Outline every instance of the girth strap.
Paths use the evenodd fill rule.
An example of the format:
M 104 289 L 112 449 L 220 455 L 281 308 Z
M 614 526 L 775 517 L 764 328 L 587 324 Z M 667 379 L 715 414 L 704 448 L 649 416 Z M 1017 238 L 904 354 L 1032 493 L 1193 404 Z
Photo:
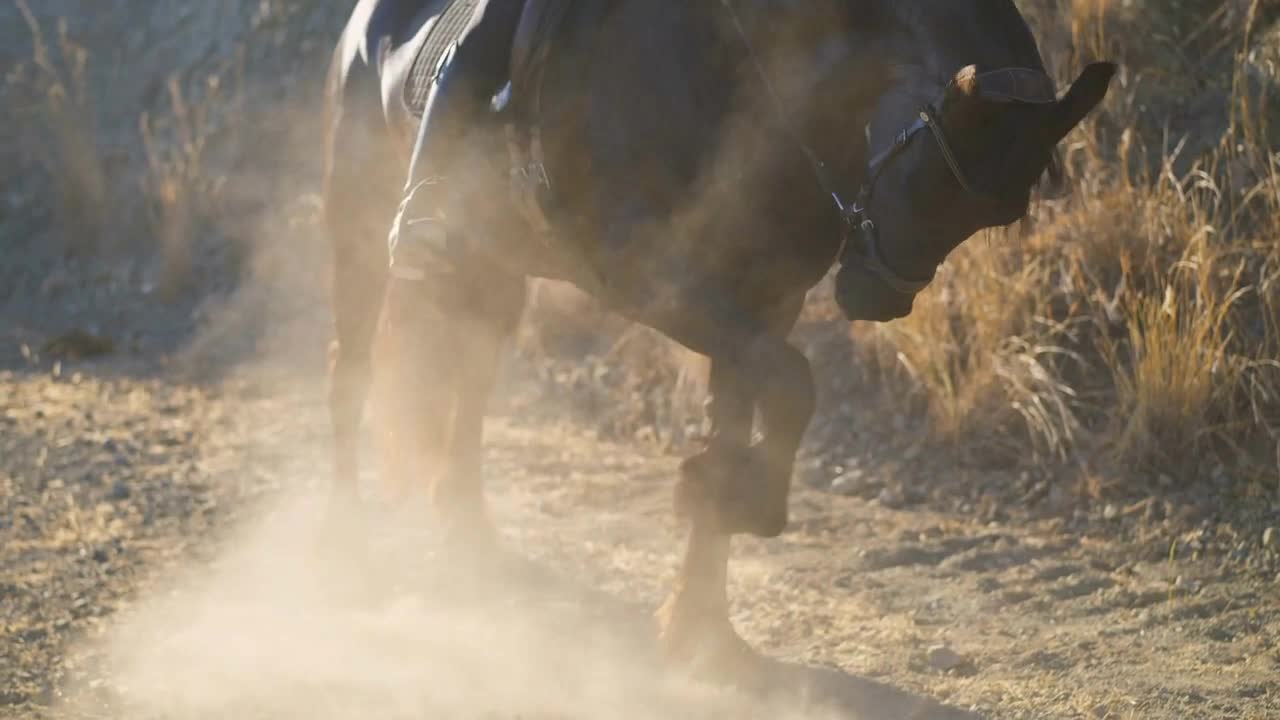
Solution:
M 526 0 L 513 42 L 509 84 L 501 94 L 507 119 L 505 130 L 511 165 L 510 183 L 513 200 L 526 218 L 540 233 L 549 233 L 554 228 L 547 209 L 552 203 L 550 178 L 544 165 L 541 136 L 541 87 L 554 35 L 571 4 L 571 0 Z

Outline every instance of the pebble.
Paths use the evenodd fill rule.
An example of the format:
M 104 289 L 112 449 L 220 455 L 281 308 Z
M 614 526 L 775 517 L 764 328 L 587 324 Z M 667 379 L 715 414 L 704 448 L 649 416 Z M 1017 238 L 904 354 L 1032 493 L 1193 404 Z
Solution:
M 1228 555 L 1229 560 L 1236 562 L 1242 562 L 1248 559 L 1249 555 L 1249 543 L 1242 541 L 1233 549 L 1232 549 Z
M 905 504 L 905 499 L 902 493 L 896 491 L 889 487 L 884 487 L 876 498 L 879 504 L 886 508 L 895 509 L 901 508 Z
M 108 494 L 108 500 L 123 500 L 129 498 L 131 491 L 129 485 L 123 481 L 117 481 L 113 485 Z
M 829 479 L 829 474 L 825 471 L 821 461 L 814 461 L 804 465 L 797 466 L 796 473 L 798 480 L 807 486 L 819 490 L 830 490 L 834 481 Z
M 1104 520 L 1113 520 L 1119 516 L 1119 510 L 1116 505 L 1108 503 L 1105 507 L 1103 513 Z
M 838 476 L 830 485 L 830 491 L 836 494 L 844 496 L 854 496 L 862 493 L 866 485 L 863 471 L 858 469 L 853 469 Z
M 1061 509 L 1067 507 L 1068 499 L 1066 491 L 1060 485 L 1054 484 L 1049 487 L 1047 495 L 1047 502 L 1050 507 L 1054 509 Z
M 930 665 L 934 668 L 943 672 L 954 669 L 963 665 L 967 662 L 966 658 L 946 645 L 935 645 L 928 648 L 927 653 L 927 657 Z

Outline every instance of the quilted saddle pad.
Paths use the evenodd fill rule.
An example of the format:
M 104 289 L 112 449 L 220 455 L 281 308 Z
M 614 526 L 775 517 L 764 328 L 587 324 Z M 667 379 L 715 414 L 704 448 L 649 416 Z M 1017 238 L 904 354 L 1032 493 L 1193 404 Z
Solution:
M 408 109 L 417 117 L 421 117 L 436 76 L 437 69 L 442 58 L 453 45 L 461 40 L 468 29 L 476 9 L 488 0 L 448 0 L 443 9 L 436 17 L 422 45 L 417 52 L 403 89 L 403 99 Z

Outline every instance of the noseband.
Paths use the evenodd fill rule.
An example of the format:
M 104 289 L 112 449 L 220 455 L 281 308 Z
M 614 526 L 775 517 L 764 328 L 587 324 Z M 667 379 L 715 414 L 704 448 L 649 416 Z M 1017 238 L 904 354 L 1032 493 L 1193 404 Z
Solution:
M 970 195 L 981 195 L 965 173 L 939 120 L 940 100 L 921 107 L 915 120 L 899 132 L 890 146 L 873 157 L 868 164 L 866 179 L 853 202 L 845 202 L 826 170 L 826 166 L 792 129 L 781 103 L 749 38 L 729 0 L 721 0 L 773 104 L 781 126 L 806 157 L 821 188 L 832 200 L 843 224 L 842 242 L 836 258 L 843 265 L 856 265 L 873 275 L 896 293 L 913 296 L 926 288 L 933 279 L 906 279 L 887 265 L 881 245 L 878 226 L 866 213 L 879 176 L 922 130 L 928 128 L 953 176 L 963 190 Z M 1013 67 L 984 73 L 976 77 L 982 98 L 996 102 L 1046 104 L 1056 101 L 1056 92 L 1052 81 L 1043 71 Z
M 879 229 L 866 212 L 880 175 L 923 129 L 929 128 L 953 176 L 962 188 L 971 195 L 979 194 L 970 183 L 937 119 L 937 112 L 932 102 L 921 107 L 915 120 L 896 135 L 893 144 L 875 156 L 868 164 L 867 177 L 854 202 L 846 204 L 827 175 L 823 164 L 810 154 L 820 185 L 829 193 L 844 223 L 844 229 L 841 246 L 837 257 L 842 265 L 856 264 L 874 275 L 895 292 L 913 296 L 926 288 L 933 278 L 917 280 L 905 278 L 887 265 L 881 248 Z M 856 241 L 850 242 L 852 234 Z

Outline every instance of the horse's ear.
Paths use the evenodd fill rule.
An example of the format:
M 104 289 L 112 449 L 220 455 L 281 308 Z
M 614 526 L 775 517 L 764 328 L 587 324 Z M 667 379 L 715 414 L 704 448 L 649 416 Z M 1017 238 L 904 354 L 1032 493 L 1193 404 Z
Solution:
M 968 65 L 958 71 L 946 88 L 943 103 L 945 105 L 952 105 L 979 98 L 981 91 L 978 78 L 977 67 L 973 65 Z
M 1113 62 L 1099 62 L 1088 65 L 1071 86 L 1065 96 L 1053 105 L 1049 114 L 1050 119 L 1047 129 L 1047 138 L 1050 144 L 1056 145 L 1104 99 L 1117 68 Z

